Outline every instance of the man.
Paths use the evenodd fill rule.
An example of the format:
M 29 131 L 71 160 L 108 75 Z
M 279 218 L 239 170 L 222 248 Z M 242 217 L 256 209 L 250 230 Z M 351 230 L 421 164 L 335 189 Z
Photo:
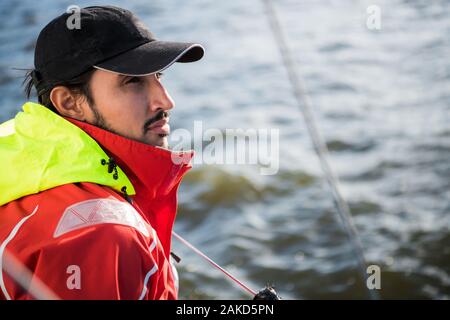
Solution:
M 183 175 L 190 167 L 191 152 L 177 154 L 168 150 L 169 112 L 175 104 L 160 81 L 161 73 L 175 62 L 193 62 L 202 58 L 204 51 L 199 44 L 158 41 L 131 12 L 114 6 L 97 6 L 80 9 L 79 28 L 71 28 L 68 20 L 74 18 L 66 13 L 54 19 L 40 33 L 35 48 L 35 69 L 29 73 L 27 91 L 36 88 L 40 104 L 27 102 L 15 118 L 0 125 L 0 299 L 33 299 L 32 295 L 20 286 L 3 271 L 7 253 L 16 258 L 33 273 L 33 281 L 41 280 L 61 299 L 177 299 L 175 274 L 170 265 L 171 235 L 177 207 L 177 190 Z

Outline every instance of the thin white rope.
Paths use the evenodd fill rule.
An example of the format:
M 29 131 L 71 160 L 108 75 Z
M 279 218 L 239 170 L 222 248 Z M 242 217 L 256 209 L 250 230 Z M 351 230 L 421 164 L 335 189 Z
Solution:
M 229 272 L 223 268 L 202 252 L 186 240 L 173 231 L 172 233 L 177 239 L 188 247 L 201 257 L 207 261 L 216 268 L 222 272 L 241 287 L 243 289 L 247 292 L 251 294 L 252 296 L 256 296 L 257 292 L 251 289 L 241 281 L 239 280 L 235 277 Z

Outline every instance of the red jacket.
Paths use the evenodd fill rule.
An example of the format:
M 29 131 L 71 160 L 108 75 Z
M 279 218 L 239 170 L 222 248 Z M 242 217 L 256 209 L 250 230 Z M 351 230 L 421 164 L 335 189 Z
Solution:
M 171 235 L 177 207 L 177 190 L 183 175 L 191 166 L 189 162 L 177 164 L 172 161 L 173 152 L 127 139 L 94 126 L 74 120 L 69 120 L 96 141 L 107 154 L 112 157 L 131 182 L 136 194 L 128 197 L 108 186 L 83 181 L 66 184 L 25 196 L 0 206 L 0 264 L 2 255 L 7 250 L 17 258 L 62 299 L 177 299 L 177 291 L 170 263 Z M 0 276 L 0 299 L 28 299 L 33 298 L 11 279 L 6 273 L 2 272 Z M 185 157 L 191 158 L 193 153 L 186 153 Z

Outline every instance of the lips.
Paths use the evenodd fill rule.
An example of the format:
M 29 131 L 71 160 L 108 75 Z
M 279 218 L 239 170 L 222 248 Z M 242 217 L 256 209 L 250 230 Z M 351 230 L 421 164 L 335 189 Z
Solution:
M 147 128 L 147 132 L 148 131 L 158 134 L 162 134 L 166 135 L 170 134 L 170 130 L 169 121 L 166 117 L 166 119 L 164 119 L 157 121 Z

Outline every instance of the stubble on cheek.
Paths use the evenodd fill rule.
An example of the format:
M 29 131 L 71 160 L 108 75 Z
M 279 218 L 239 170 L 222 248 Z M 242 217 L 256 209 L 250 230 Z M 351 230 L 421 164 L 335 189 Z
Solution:
M 111 125 L 108 124 L 106 120 L 95 105 L 96 104 L 90 104 L 89 106 L 94 116 L 94 120 L 91 124 L 107 131 L 109 131 L 113 133 L 121 135 L 117 132 L 113 129 Z

